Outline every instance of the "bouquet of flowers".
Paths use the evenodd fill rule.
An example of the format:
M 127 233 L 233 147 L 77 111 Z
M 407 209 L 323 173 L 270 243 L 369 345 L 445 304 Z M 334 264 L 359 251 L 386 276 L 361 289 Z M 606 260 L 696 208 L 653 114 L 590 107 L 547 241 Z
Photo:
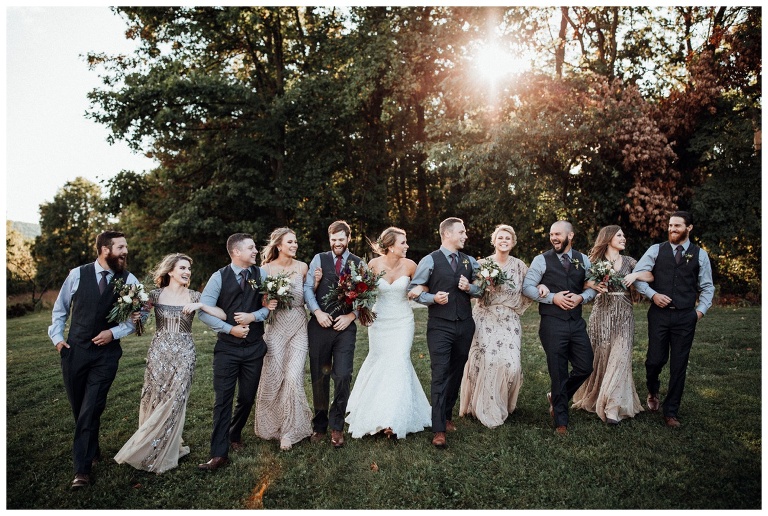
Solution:
M 593 281 L 596 283 L 605 283 L 608 287 L 612 286 L 622 290 L 626 290 L 626 288 L 622 282 L 624 277 L 614 270 L 610 261 L 604 260 L 602 261 L 596 261 L 588 270 L 585 277 L 586 281 Z
M 358 311 L 358 318 L 363 326 L 369 326 L 374 322 L 376 315 L 372 308 L 376 301 L 378 290 L 377 282 L 386 272 L 375 274 L 367 265 L 365 261 L 361 261 L 359 267 L 351 261 L 341 273 L 338 285 L 323 298 L 324 303 L 335 306 L 331 314 L 344 307 Z
M 149 296 L 145 289 L 144 285 L 140 283 L 134 284 L 127 284 L 120 278 L 114 280 L 114 290 L 118 298 L 108 315 L 107 321 L 121 323 L 130 318 L 134 313 L 139 312 L 143 309 L 149 310 Z M 136 323 L 136 334 L 140 337 L 143 333 L 143 324 L 140 318 Z
M 291 282 L 290 277 L 294 272 L 288 273 L 282 271 L 274 275 L 269 275 L 264 278 L 260 284 L 255 280 L 248 281 L 252 288 L 262 294 L 266 295 L 267 301 L 275 299 L 278 301 L 276 309 L 271 311 L 265 322 L 269 324 L 274 323 L 275 315 L 276 310 L 288 308 L 290 310 L 293 299 L 293 294 L 291 290 Z
M 483 293 L 481 297 L 483 303 L 488 304 L 490 300 L 490 294 L 498 289 L 497 288 L 507 283 L 514 289 L 514 282 L 508 277 L 501 267 L 494 260 L 490 259 L 481 263 L 476 275 L 476 284 L 483 289 Z

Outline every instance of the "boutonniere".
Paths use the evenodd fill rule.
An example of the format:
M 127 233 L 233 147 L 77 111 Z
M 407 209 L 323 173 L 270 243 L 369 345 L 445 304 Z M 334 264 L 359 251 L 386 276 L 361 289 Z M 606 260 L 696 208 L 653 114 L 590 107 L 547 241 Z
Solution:
M 465 258 L 462 262 L 465 268 L 469 268 L 469 260 Z
M 684 255 L 685 261 L 686 259 L 686 265 L 693 257 L 694 256 L 690 253 L 687 253 Z
M 577 258 L 572 258 L 571 260 L 571 264 L 578 270 L 581 264 L 580 260 Z

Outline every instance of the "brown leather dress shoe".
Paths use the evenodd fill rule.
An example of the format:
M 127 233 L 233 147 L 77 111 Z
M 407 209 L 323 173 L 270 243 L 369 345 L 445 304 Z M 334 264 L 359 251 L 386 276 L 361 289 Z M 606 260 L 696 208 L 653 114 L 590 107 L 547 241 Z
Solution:
M 76 473 L 70 487 L 74 489 L 79 488 L 86 487 L 90 485 L 90 477 L 88 474 Z
M 677 428 L 681 427 L 681 424 L 677 418 L 678 417 L 670 416 L 665 416 L 664 418 L 666 426 L 672 428 Z
M 456 426 L 453 422 L 452 420 L 447 420 L 446 423 L 446 432 L 453 432 L 457 431 L 457 427 Z
M 436 447 L 441 448 L 445 448 L 447 444 L 446 437 L 446 433 L 444 432 L 436 432 L 433 437 L 432 444 Z
M 647 397 L 647 404 L 649 411 L 653 412 L 657 412 L 659 410 L 660 404 L 658 396 L 658 393 L 656 394 L 649 393 Z
M 556 427 L 555 432 L 556 435 L 563 436 L 567 435 L 567 426 L 561 425 Z
M 331 430 L 331 443 L 335 448 L 339 448 L 343 446 L 345 442 L 344 438 L 343 431 L 339 430 Z
M 202 470 L 213 471 L 225 466 L 229 463 L 229 459 L 225 457 L 213 457 L 207 462 L 202 464 L 198 464 L 198 468 Z
M 238 452 L 243 450 L 245 446 L 243 442 L 241 441 L 233 441 L 231 442 L 230 443 L 230 447 L 233 451 Z
M 311 436 L 309 441 L 313 444 L 314 444 L 322 442 L 325 438 L 326 434 L 327 433 L 323 432 L 314 431 Z

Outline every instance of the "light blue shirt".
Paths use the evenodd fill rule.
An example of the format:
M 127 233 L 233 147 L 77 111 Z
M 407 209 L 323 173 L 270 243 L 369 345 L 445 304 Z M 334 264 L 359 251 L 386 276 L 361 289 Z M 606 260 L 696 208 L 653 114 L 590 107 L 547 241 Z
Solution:
M 430 253 L 421 259 L 411 280 L 408 290 L 414 289 L 414 287 L 427 284 L 434 268 L 434 261 Z M 469 295 L 473 297 L 479 297 L 483 291 L 478 285 L 472 283 L 479 268 L 478 262 L 472 257 L 467 254 L 472 270 L 472 277 L 468 278 L 470 285 Z M 431 305 L 435 303 L 434 298 L 437 293 L 427 292 L 422 292 L 418 297 L 413 300 L 424 305 Z M 438 249 L 445 255 L 450 264 L 450 255 L 454 253 L 443 246 Z
M 314 256 L 309 265 L 308 272 L 305 279 L 304 287 L 304 299 L 310 313 L 314 314 L 315 311 L 319 309 L 322 310 L 316 298 L 314 284 L 314 272 L 317 268 L 321 268 L 321 254 L 325 253 L 319 253 Z M 351 253 L 347 248 L 342 255 L 342 264 L 346 263 Z M 354 313 L 357 318 L 358 310 L 354 310 L 350 313 Z
M 213 273 L 202 292 L 200 301 L 203 305 L 210 306 L 217 306 L 219 296 L 221 291 L 222 283 L 221 273 L 218 270 Z M 198 310 L 198 317 L 203 322 L 214 332 L 228 334 L 234 326 L 222 320 L 201 310 Z M 263 307 L 256 311 L 252 312 L 255 318 L 255 322 L 263 322 L 268 316 L 270 311 L 267 307 Z M 232 263 L 229 265 L 239 280 L 240 274 L 244 269 Z M 265 269 L 260 267 L 259 269 L 262 280 L 268 275 Z M 249 284 L 245 288 L 251 288 Z
M 48 334 L 54 345 L 65 340 L 63 335 L 65 327 L 70 311 L 72 298 L 79 287 L 80 277 L 80 266 L 70 271 L 61 288 L 53 308 L 52 315 L 52 323 L 48 329 Z M 113 340 L 118 340 L 134 332 L 135 330 L 135 324 L 129 319 L 109 329 L 113 335 Z M 103 268 L 98 261 L 94 261 L 96 279 L 97 285 L 101 279 L 101 271 L 108 270 L 107 282 L 111 281 L 114 275 L 111 270 Z M 135 284 L 139 283 L 136 277 L 130 272 L 125 283 L 130 284 Z
M 553 300 L 556 293 L 550 292 L 545 298 L 540 298 L 538 292 L 538 287 L 546 270 L 546 261 L 543 254 L 539 254 L 533 260 L 523 281 L 523 294 L 537 302 L 548 304 L 553 304 Z M 591 288 L 587 288 L 582 292 L 577 294 L 581 295 L 583 299 L 582 305 L 591 301 L 596 297 L 597 292 Z M 591 263 L 586 255 L 582 254 L 584 263 L 578 264 L 586 271 L 591 267 Z M 562 259 L 563 254 L 567 254 L 571 262 L 572 254 L 572 248 L 566 253 L 556 253 L 558 260 Z M 575 263 L 570 266 L 575 266 Z
M 698 283 L 697 287 L 699 291 L 699 303 L 696 310 L 704 314 L 711 307 L 715 291 L 715 289 L 712 279 L 712 273 L 710 261 L 707 252 L 700 248 L 698 259 L 699 264 Z M 653 244 L 637 263 L 633 271 L 634 272 L 652 271 L 658 256 L 660 244 Z M 646 282 L 635 280 L 635 286 L 637 291 L 651 300 L 657 292 Z M 690 245 L 690 240 L 687 240 L 681 244 L 683 248 L 683 254 L 686 253 Z

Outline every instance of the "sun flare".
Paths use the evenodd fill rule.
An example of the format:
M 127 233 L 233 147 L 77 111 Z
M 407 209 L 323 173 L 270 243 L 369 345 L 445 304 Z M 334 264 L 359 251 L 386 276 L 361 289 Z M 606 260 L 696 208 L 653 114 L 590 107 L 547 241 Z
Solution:
M 530 69 L 530 62 L 522 58 L 513 55 L 496 44 L 488 44 L 478 48 L 473 59 L 477 72 L 486 79 L 495 82 L 508 75 L 522 72 Z

